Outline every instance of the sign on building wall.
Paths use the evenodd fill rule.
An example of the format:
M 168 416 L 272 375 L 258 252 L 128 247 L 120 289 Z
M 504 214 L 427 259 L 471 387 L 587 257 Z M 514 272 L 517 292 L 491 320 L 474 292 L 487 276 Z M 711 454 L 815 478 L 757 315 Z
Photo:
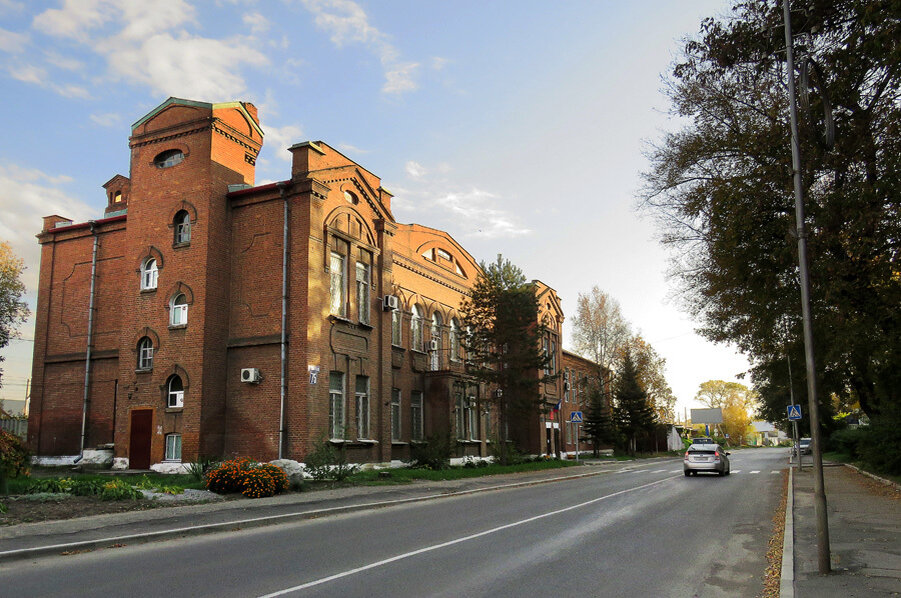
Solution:
M 318 380 L 318 375 L 321 368 L 317 365 L 308 365 L 309 379 L 309 384 L 313 385 L 317 384 Z

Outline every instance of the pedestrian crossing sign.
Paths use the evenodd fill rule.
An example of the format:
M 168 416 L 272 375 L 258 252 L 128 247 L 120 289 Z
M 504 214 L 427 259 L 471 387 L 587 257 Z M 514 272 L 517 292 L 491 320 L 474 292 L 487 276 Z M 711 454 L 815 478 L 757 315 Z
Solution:
M 794 421 L 801 420 L 802 418 L 801 410 L 800 405 L 794 404 L 787 406 L 788 418 L 790 421 Z
M 583 415 L 582 411 L 573 411 L 570 415 L 570 421 L 574 423 L 579 423 L 583 422 Z

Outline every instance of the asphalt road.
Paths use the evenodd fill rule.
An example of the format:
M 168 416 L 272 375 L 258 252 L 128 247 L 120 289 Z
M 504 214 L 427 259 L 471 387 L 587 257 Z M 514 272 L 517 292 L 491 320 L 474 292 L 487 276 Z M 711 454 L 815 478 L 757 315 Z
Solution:
M 684 478 L 680 460 L 626 463 L 594 477 L 388 507 L 284 525 L 0 565 L 0 596 L 341 596 L 556 596 L 743 597 L 760 595 L 773 513 L 779 501 L 787 450 L 751 449 L 732 453 L 732 476 L 701 475 Z

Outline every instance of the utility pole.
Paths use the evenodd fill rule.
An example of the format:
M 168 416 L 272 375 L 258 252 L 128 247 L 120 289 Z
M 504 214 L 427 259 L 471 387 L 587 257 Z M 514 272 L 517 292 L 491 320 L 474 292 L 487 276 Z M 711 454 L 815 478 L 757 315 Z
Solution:
M 810 276 L 808 266 L 805 217 L 798 126 L 794 73 L 794 61 L 789 0 L 783 0 L 783 11 L 787 59 L 786 70 L 789 99 L 791 131 L 791 143 L 800 279 L 803 327 L 806 363 L 806 369 L 813 464 L 814 486 L 814 501 L 816 520 L 818 556 L 818 569 L 820 574 L 828 574 L 831 569 L 831 564 L 826 501 L 823 472 L 820 433 L 810 301 Z

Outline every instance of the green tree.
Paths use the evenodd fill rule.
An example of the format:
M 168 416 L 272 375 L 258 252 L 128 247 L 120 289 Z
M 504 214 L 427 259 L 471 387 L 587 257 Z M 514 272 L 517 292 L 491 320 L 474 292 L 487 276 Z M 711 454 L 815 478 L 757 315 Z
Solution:
M 740 383 L 717 380 L 711 380 L 702 383 L 695 397 L 696 400 L 711 408 L 721 408 L 723 416 L 723 430 L 736 442 L 741 442 L 747 432 L 751 420 L 750 413 L 754 411 L 759 397 L 757 392 Z
M 752 381 L 765 399 L 761 413 L 773 422 L 784 418 L 789 389 L 787 358 L 793 367 L 795 397 L 804 396 L 804 364 L 796 245 L 781 0 L 747 0 L 736 4 L 729 18 L 704 20 L 699 38 L 687 42 L 670 78 L 668 90 L 674 113 L 688 124 L 680 131 L 668 134 L 652 150 L 643 205 L 659 219 L 663 242 L 674 249 L 673 274 L 680 283 L 687 310 L 702 324 L 701 332 L 712 341 L 733 343 L 752 360 Z M 801 149 L 808 220 L 812 307 L 821 404 L 827 417 L 831 394 L 856 399 L 870 417 L 900 411 L 901 394 L 901 261 L 901 3 L 896 0 L 806 0 L 792 2 L 797 65 L 809 74 L 807 109 L 801 109 Z M 829 114 L 834 118 L 835 144 L 825 141 Z
M 629 454 L 635 455 L 639 433 L 650 431 L 654 424 L 654 412 L 647 399 L 647 393 L 641 386 L 638 380 L 636 367 L 630 352 L 627 348 L 622 361 L 622 369 L 615 385 L 614 398 L 615 405 L 614 412 L 617 430 L 625 437 Z
M 0 351 L 7 346 L 10 339 L 16 336 L 18 326 L 25 322 L 30 313 L 25 302 L 21 299 L 25 292 L 25 287 L 20 278 L 24 268 L 24 262 L 13 254 L 10 244 L 4 240 L 0 245 Z M 0 364 L 5 359 L 0 355 Z M 2 369 L 0 369 L 0 380 L 2 380 Z
M 629 339 L 629 346 L 636 368 L 638 382 L 647 393 L 647 400 L 654 411 L 657 420 L 672 422 L 675 418 L 675 408 L 676 398 L 665 377 L 665 371 L 666 359 L 660 356 L 653 347 L 638 334 Z
M 461 306 L 461 320 L 466 333 L 463 340 L 468 373 L 494 390 L 487 399 L 497 405 L 499 439 L 498 456 L 501 463 L 506 464 L 509 456 L 507 442 L 516 438 L 507 438 L 508 424 L 514 418 L 530 416 L 539 413 L 540 403 L 539 384 L 551 381 L 557 374 L 542 374 L 552 358 L 541 350 L 541 341 L 546 331 L 538 321 L 538 303 L 534 286 L 528 282 L 520 269 L 498 254 L 497 260 L 490 264 L 481 263 L 481 271 L 469 297 Z
M 591 440 L 594 456 L 598 456 L 600 447 L 616 444 L 617 434 L 610 406 L 603 394 L 597 386 L 592 385 L 589 394 L 589 401 L 583 429 L 584 435 Z

